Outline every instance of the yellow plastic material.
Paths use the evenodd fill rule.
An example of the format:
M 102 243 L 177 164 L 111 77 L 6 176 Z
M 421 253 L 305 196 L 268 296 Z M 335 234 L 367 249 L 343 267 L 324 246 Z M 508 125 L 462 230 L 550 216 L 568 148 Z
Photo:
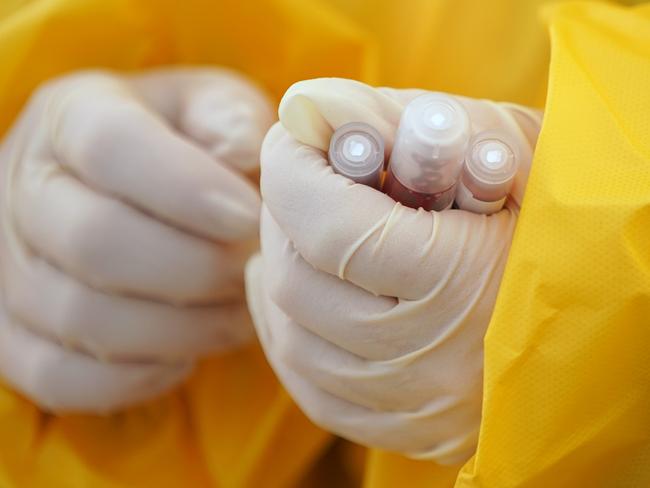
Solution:
M 393 488 L 408 485 L 409 488 L 427 488 L 452 487 L 457 477 L 459 468 L 454 466 L 439 466 L 432 462 L 420 461 L 409 459 L 396 454 L 378 450 L 370 450 L 366 466 L 366 470 L 363 487 L 370 487 Z
M 206 362 L 181 390 L 149 404 L 110 417 L 76 416 L 52 417 L 39 412 L 36 408 L 7 389 L 0 389 L 0 487 L 108 488 L 119 487 L 231 487 L 288 486 L 297 483 L 319 456 L 329 437 L 306 419 L 279 386 L 258 347 L 256 345 Z
M 296 80 L 325 76 L 356 78 L 368 83 L 399 87 L 421 87 L 540 106 L 544 100 L 549 49 L 544 27 L 538 18 L 539 7 L 554 0 L 411 0 L 407 2 L 391 0 L 266 0 L 240 2 L 221 0 L 3 0 L 0 5 L 0 132 L 6 128 L 36 85 L 53 76 L 79 68 L 106 67 L 122 70 L 132 70 L 164 64 L 215 64 L 233 67 L 253 77 L 279 99 L 286 89 Z
M 538 13 L 547 4 L 558 5 L 549 15 L 554 39 L 547 118 L 514 246 L 486 344 L 485 405 L 478 455 L 462 469 L 457 487 L 650 486 L 647 432 L 650 427 L 647 356 L 649 304 L 650 138 L 650 8 L 625 9 L 597 4 L 565 5 L 563 0 L 258 0 L 4 0 L 0 2 L 0 134 L 6 130 L 37 84 L 54 76 L 82 68 L 102 67 L 125 71 L 170 64 L 210 64 L 230 66 L 254 78 L 278 99 L 294 80 L 324 76 L 348 77 L 379 85 L 426 88 L 539 106 L 545 105 L 550 41 Z M 163 399 L 109 418 L 46 416 L 10 390 L 0 387 L 0 487 L 207 487 L 285 486 L 299 482 L 331 438 L 307 421 L 279 386 L 256 344 L 248 348 L 205 362 L 187 385 Z M 392 453 L 372 452 L 367 460 L 365 485 L 370 488 L 404 486 L 452 487 L 456 469 L 405 459 Z
M 463 469 L 456 487 L 496 486 L 501 487 L 650 487 L 650 355 L 650 180 L 650 5 L 630 10 L 603 5 L 574 4 L 549 11 L 552 39 L 552 59 L 546 117 L 514 242 L 493 318 L 486 339 L 484 411 L 478 453 L 473 461 Z

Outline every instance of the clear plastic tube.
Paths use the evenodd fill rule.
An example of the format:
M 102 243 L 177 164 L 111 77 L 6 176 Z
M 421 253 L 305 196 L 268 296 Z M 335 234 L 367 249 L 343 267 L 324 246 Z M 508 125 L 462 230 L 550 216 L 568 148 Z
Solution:
M 482 214 L 492 214 L 502 209 L 512 185 L 518 168 L 519 152 L 516 144 L 508 140 L 507 136 L 499 131 L 490 130 L 479 133 L 472 140 L 466 156 L 456 197 L 456 204 L 461 209 Z
M 406 106 L 400 120 L 383 190 L 396 201 L 413 208 L 422 208 L 426 210 L 443 210 L 450 207 L 453 202 L 456 184 L 458 180 L 471 133 L 470 119 L 464 107 L 451 96 L 440 93 L 430 93 L 418 97 Z
M 344 125 L 335 131 L 330 141 L 328 156 L 330 164 L 334 171 L 358 183 L 364 184 L 379 189 L 380 187 L 381 174 L 384 164 L 384 142 L 378 131 L 368 124 L 357 122 L 353 122 Z

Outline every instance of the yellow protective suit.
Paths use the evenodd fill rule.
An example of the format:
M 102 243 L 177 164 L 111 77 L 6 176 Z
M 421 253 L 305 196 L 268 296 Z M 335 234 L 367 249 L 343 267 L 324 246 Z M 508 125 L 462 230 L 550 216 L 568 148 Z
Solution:
M 100 66 L 129 71 L 163 64 L 216 64 L 234 67 L 255 78 L 278 98 L 294 80 L 327 75 L 356 78 L 374 84 L 421 87 L 546 107 L 547 115 L 525 202 L 496 309 L 486 340 L 484 415 L 477 455 L 460 470 L 373 450 L 367 459 L 364 485 L 371 487 L 417 486 L 503 487 L 650 486 L 648 354 L 650 305 L 650 124 L 650 6 L 623 8 L 596 2 L 577 3 L 545 0 L 259 0 L 5 0 L 0 3 L 0 132 L 4 132 L 38 82 L 70 70 Z M 255 344 L 242 350 L 204 362 L 187 386 L 163 399 L 109 418 L 46 416 L 8 389 L 0 389 L 0 487 L 277 486 L 316 483 L 303 477 L 330 439 L 306 420 L 279 386 Z M 544 11 L 553 38 L 549 78 L 549 36 L 539 14 Z

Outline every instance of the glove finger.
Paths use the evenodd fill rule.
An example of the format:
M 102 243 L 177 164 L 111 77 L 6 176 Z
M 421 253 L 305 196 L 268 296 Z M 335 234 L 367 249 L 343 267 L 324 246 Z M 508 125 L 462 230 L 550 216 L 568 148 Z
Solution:
M 449 432 L 448 423 L 442 422 L 435 414 L 432 418 L 425 412 L 418 414 L 406 412 L 379 412 L 353 404 L 321 390 L 278 362 L 270 359 L 277 375 L 299 406 L 315 424 L 341 437 L 364 446 L 402 453 L 410 458 L 433 460 L 441 464 L 461 464 L 471 457 L 475 451 L 478 434 L 478 425 L 462 425 L 462 432 Z
M 434 212 L 418 211 L 398 205 L 389 197 L 367 186 L 355 184 L 332 171 L 320 151 L 301 144 L 292 137 L 277 123 L 268 134 L 262 149 L 262 192 L 270 213 L 300 254 L 312 265 L 321 270 L 345 279 L 375 294 L 417 300 L 443 289 L 459 276 L 464 276 L 461 268 L 466 267 L 486 273 L 494 273 L 508 247 L 516 219 L 514 212 L 508 209 L 490 216 L 479 215 L 461 211 Z
M 30 248 L 81 281 L 91 286 L 117 294 L 127 294 L 171 302 L 175 304 L 210 303 L 232 299 L 241 295 L 243 288 L 241 273 L 246 259 L 246 253 L 232 245 L 226 247 L 202 238 L 193 236 L 156 220 L 119 201 L 90 190 L 78 180 L 67 175 L 56 164 L 38 161 L 24 166 L 14 197 L 15 226 Z
M 352 121 L 368 123 L 382 135 L 388 152 L 392 148 L 395 129 L 398 124 L 404 104 L 383 92 L 357 81 L 337 78 L 321 78 L 297 82 L 289 88 L 283 97 L 278 110 L 280 121 L 296 140 L 323 151 L 327 151 L 332 133 L 338 127 Z
M 103 363 L 81 353 L 64 349 L 58 345 L 31 333 L 26 329 L 10 321 L 4 311 L 0 309 L 0 372 L 9 383 L 44 409 L 59 413 L 81 412 L 96 413 L 107 413 L 142 401 L 163 393 L 184 379 L 192 368 L 190 363 L 163 365 L 152 363 Z
M 462 462 L 471 456 L 475 448 L 480 417 L 470 422 L 464 407 L 451 410 L 443 421 L 439 413 L 446 399 L 415 412 L 385 412 L 368 409 L 326 392 L 305 379 L 291 368 L 276 354 L 278 343 L 282 338 L 268 322 L 268 295 L 264 288 L 265 264 L 261 256 L 257 255 L 249 261 L 246 271 L 247 297 L 259 339 L 273 368 L 285 387 L 304 412 L 318 425 L 340 436 L 364 445 L 405 453 L 409 456 L 435 460 L 442 463 L 451 464 Z M 465 419 L 461 422 L 453 416 L 457 414 Z
M 283 384 L 303 411 L 318 425 L 342 437 L 367 446 L 405 453 L 410 456 L 432 459 L 442 463 L 452 464 L 464 461 L 471 456 L 475 447 L 478 429 L 478 422 L 473 424 L 459 424 L 461 429 L 454 429 L 452 437 L 446 433 L 449 426 L 446 422 L 440 423 L 440 416 L 436 414 L 430 415 L 427 409 L 417 412 L 381 412 L 372 410 L 344 400 L 322 390 L 300 376 L 279 359 L 275 353 L 276 338 L 266 319 L 267 315 L 264 303 L 265 294 L 262 277 L 264 264 L 261 256 L 256 256 L 247 265 L 247 295 L 257 332 L 270 363 Z M 441 405 L 434 405 L 433 409 L 438 412 Z
M 275 115 L 271 103 L 259 89 L 247 79 L 229 70 L 210 68 L 159 69 L 157 70 L 126 78 L 150 107 L 167 118 L 173 126 L 196 142 L 217 160 L 241 171 L 249 171 L 259 166 L 259 150 L 264 136 L 275 119 Z
M 104 360 L 175 362 L 235 346 L 251 339 L 252 329 L 245 304 L 240 302 L 216 306 L 194 307 L 180 307 L 124 296 L 108 295 L 83 285 L 36 256 L 25 256 L 21 259 L 4 253 L 2 270 L 4 287 L 3 294 L 8 313 L 27 327 L 39 334 Z
M 271 357 L 269 359 L 276 373 L 285 387 L 305 414 L 317 425 L 341 437 L 364 446 L 402 453 L 410 458 L 433 460 L 441 464 L 453 465 L 463 463 L 473 455 L 478 437 L 478 424 L 461 426 L 462 431 L 449 432 L 449 424 L 440 421 L 436 414 L 431 418 L 425 411 L 418 414 L 406 412 L 379 412 L 353 404 L 321 390 Z
M 440 415 L 442 423 L 447 423 L 450 417 L 458 417 L 462 411 L 464 422 L 480 417 L 482 369 L 480 350 L 481 336 L 476 337 L 478 344 L 468 345 L 456 341 L 453 345 L 458 347 L 435 348 L 424 353 L 385 361 L 372 361 L 361 358 L 342 349 L 310 332 L 290 318 L 267 296 L 265 304 L 266 318 L 274 338 L 273 351 L 277 358 L 312 384 L 337 397 L 376 411 L 404 411 L 415 412 L 426 410 L 429 416 Z
M 434 296 L 414 302 L 373 295 L 348 282 L 314 269 L 297 253 L 267 211 L 263 207 L 261 232 L 265 266 L 264 285 L 274 303 L 288 316 L 314 334 L 361 358 L 405 365 L 430 355 L 442 356 L 438 350 L 453 350 L 462 363 L 457 369 L 470 371 L 480 369 L 482 361 L 482 340 L 487 324 L 484 318 L 490 314 L 498 289 L 499 280 L 489 280 L 477 287 L 475 283 L 470 283 L 461 291 L 445 290 Z
M 423 342 L 418 325 L 406 317 L 400 323 L 400 327 L 395 327 L 392 312 L 399 302 L 393 298 L 374 295 L 351 283 L 315 269 L 301 257 L 270 215 L 267 208 L 263 205 L 261 217 L 261 239 L 266 271 L 264 275 L 265 286 L 274 302 L 286 313 L 311 331 L 329 341 L 361 357 L 371 359 L 391 359 L 418 348 Z
M 51 93 L 48 119 L 51 123 L 48 138 L 50 152 L 59 163 L 91 186 L 119 198 L 140 209 L 174 225 L 207 238 L 226 241 L 234 241 L 256 236 L 258 228 L 259 198 L 256 188 L 233 170 L 210 157 L 206 152 L 174 132 L 159 116 L 147 109 L 126 85 L 106 76 L 93 75 L 59 87 Z

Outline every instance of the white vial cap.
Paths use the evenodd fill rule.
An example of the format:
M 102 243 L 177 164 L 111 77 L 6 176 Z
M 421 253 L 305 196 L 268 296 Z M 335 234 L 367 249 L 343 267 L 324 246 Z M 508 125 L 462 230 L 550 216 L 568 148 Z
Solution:
M 511 188 L 518 168 L 519 153 L 517 145 L 510 141 L 508 137 L 500 131 L 485 131 L 478 134 L 473 138 L 466 158 L 462 176 L 463 183 L 477 199 L 484 201 L 496 201 L 506 197 Z
M 330 141 L 329 153 L 328 153 L 330 164 L 335 172 L 349 178 L 358 183 L 364 184 L 378 188 L 384 161 L 384 142 L 378 131 L 368 124 L 357 122 L 353 122 L 344 125 L 335 131 Z
M 424 193 L 437 193 L 452 187 L 458 179 L 471 133 L 470 119 L 464 107 L 451 96 L 441 93 L 431 93 L 417 97 L 407 105 L 401 117 L 390 161 L 393 174 L 403 185 L 412 190 Z

